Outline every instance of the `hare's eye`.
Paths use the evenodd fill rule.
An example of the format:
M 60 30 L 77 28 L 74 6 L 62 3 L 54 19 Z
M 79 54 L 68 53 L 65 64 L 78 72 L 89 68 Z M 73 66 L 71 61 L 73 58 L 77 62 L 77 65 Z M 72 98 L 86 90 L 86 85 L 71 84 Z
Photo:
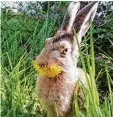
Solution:
M 61 56 L 64 57 L 68 51 L 68 48 L 66 48 L 61 51 Z
M 67 52 L 68 51 L 67 47 L 66 50 L 65 48 L 63 52 Z

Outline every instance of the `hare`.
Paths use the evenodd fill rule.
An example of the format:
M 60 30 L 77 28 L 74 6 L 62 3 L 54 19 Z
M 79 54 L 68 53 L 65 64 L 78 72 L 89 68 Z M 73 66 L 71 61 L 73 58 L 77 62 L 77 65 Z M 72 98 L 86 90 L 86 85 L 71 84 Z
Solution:
M 78 80 L 82 80 L 81 81 L 86 87 L 87 85 L 86 79 L 84 73 L 81 69 L 77 67 L 77 62 L 79 54 L 78 49 L 76 38 L 74 35 L 73 28 L 75 29 L 78 38 L 79 44 L 81 41 L 81 39 L 85 34 L 88 30 L 90 26 L 90 20 L 94 21 L 93 20 L 98 6 L 98 2 L 92 2 L 85 7 L 79 11 L 80 3 L 81 2 L 71 2 L 68 7 L 61 27 L 57 32 L 54 37 L 48 38 L 50 39 L 45 40 L 45 45 L 39 56 L 36 57 L 36 61 L 38 65 L 42 67 L 44 66 L 49 67 L 54 64 L 55 65 L 60 66 L 62 70 L 62 73 L 54 77 L 42 76 L 39 75 L 37 79 L 36 88 L 37 95 L 42 107 L 47 114 L 47 117 L 69 117 L 71 113 L 72 107 L 72 101 L 75 87 L 76 87 Z M 57 114 L 56 112 L 57 109 Z

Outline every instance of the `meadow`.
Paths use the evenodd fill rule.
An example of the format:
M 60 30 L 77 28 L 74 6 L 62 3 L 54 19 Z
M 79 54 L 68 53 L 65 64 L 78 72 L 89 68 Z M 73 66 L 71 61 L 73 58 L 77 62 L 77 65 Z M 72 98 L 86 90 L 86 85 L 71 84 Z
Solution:
M 54 35 L 55 31 L 60 27 L 62 19 L 64 14 L 58 14 L 54 18 L 50 15 L 51 11 L 50 12 L 48 7 L 46 12 L 40 12 L 46 17 L 37 19 L 25 16 L 20 14 L 12 16 L 11 14 L 5 14 L 5 11 L 2 11 L 1 20 L 2 27 L 1 36 L 1 51 L 2 49 L 1 58 L 2 61 L 1 66 L 1 116 L 4 117 L 44 117 L 43 111 L 36 97 L 35 89 L 36 83 L 37 74 L 32 65 L 32 61 L 34 57 L 38 55 L 43 47 L 44 43 L 44 40 Z M 83 41 L 79 46 L 80 56 L 78 66 L 84 69 L 87 79 L 87 72 L 90 76 L 90 81 L 87 80 L 89 89 L 88 91 L 84 90 L 84 110 L 77 104 L 76 97 L 76 91 L 74 95 L 73 106 L 73 112 L 72 117 L 113 117 L 113 53 L 113 22 L 113 14 L 109 13 L 107 16 L 107 22 L 103 25 L 99 27 L 92 24 L 90 29 Z M 62 4 L 59 4 L 58 9 L 62 8 Z M 65 4 L 62 11 L 59 12 L 64 13 Z

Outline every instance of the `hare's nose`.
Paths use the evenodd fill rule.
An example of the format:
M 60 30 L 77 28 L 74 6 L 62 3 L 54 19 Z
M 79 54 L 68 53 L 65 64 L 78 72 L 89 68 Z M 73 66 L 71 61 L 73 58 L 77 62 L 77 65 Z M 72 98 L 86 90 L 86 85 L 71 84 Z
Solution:
M 34 56 L 33 59 L 35 60 L 37 57 L 38 56 Z

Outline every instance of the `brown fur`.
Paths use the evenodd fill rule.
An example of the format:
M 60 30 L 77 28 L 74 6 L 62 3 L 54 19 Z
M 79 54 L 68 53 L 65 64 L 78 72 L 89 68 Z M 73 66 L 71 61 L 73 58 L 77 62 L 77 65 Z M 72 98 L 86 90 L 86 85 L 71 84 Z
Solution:
M 37 63 L 41 66 L 45 66 L 46 65 L 48 67 L 54 64 L 60 66 L 62 66 L 61 67 L 63 71 L 60 75 L 53 78 L 39 76 L 37 79 L 37 93 L 38 99 L 39 99 L 43 109 L 47 112 L 47 116 L 50 117 L 56 117 L 56 110 L 57 110 L 59 117 L 69 117 L 70 114 L 72 109 L 72 101 L 74 92 L 76 85 L 76 83 L 80 80 L 86 87 L 87 85 L 85 77 L 85 76 L 83 71 L 77 67 L 77 62 L 79 54 L 78 53 L 78 46 L 72 30 L 72 27 L 75 23 L 79 25 L 79 30 L 77 30 L 77 35 L 80 43 L 81 39 L 89 28 L 89 24 L 88 21 L 90 21 L 90 17 L 92 17 L 92 21 L 93 20 L 97 7 L 97 3 L 92 3 L 83 10 L 84 12 L 87 11 L 86 16 L 83 16 L 83 19 L 80 18 L 81 22 L 81 24 L 78 23 L 78 20 L 76 20 L 76 13 L 78 17 L 82 15 L 78 14 L 82 12 L 81 11 L 77 12 L 79 8 L 80 4 L 79 2 L 75 3 L 76 2 L 72 2 L 69 6 L 66 13 L 62 26 L 58 31 L 54 37 L 50 38 L 45 41 L 45 45 L 39 56 L 38 55 L 36 59 Z M 82 93 L 81 95 L 81 90 L 79 87 L 78 92 L 78 98 L 81 99 Z M 82 31 L 84 31 L 84 27 L 86 28 L 85 32 Z M 76 27 L 78 25 L 75 25 L 75 29 Z M 77 100 L 80 101 L 82 100 Z

